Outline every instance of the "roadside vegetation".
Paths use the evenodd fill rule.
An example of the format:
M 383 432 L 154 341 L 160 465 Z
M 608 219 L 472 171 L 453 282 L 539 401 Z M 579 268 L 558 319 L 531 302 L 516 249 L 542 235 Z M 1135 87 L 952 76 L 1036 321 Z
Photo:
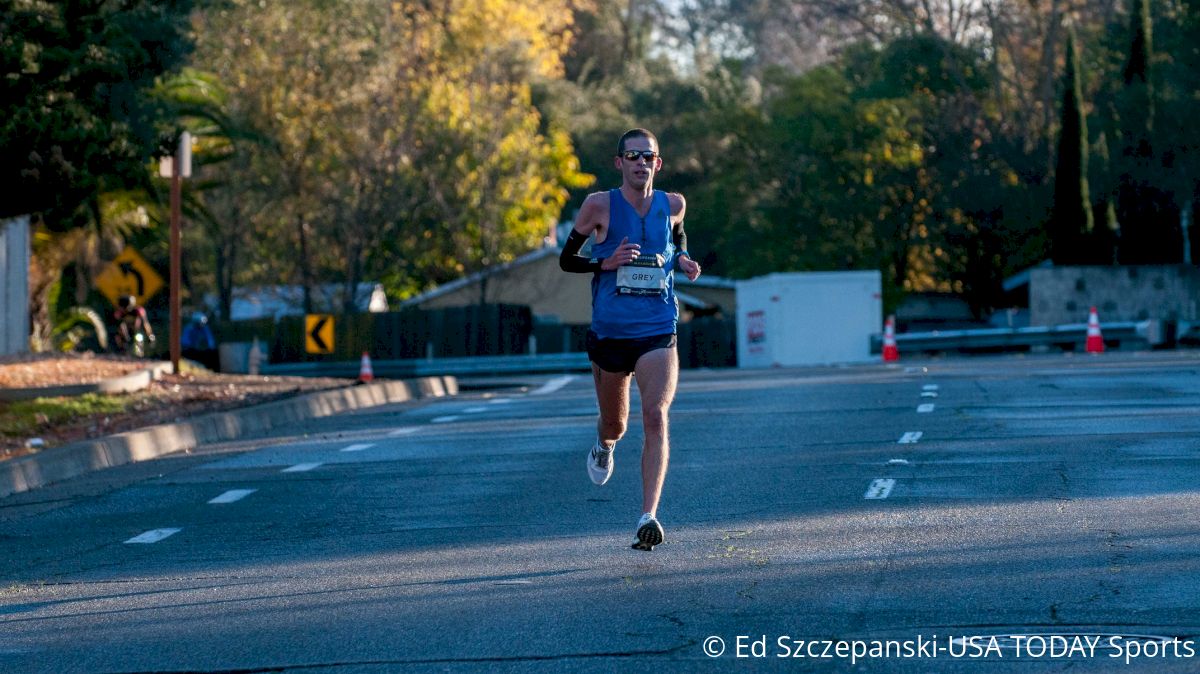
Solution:
M 136 394 L 112 395 L 90 393 L 75 397 L 38 398 L 26 401 L 0 402 L 0 438 L 24 440 L 37 436 L 40 432 L 79 418 L 122 413 L 131 408 L 137 400 Z

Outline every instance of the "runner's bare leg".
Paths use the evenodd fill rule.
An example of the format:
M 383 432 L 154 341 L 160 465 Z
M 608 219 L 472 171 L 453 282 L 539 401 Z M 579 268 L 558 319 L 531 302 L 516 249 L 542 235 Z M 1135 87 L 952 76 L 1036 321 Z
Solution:
M 592 366 L 600 415 L 598 420 L 597 435 L 601 442 L 608 446 L 612 446 L 625 435 L 629 413 L 630 397 L 629 388 L 631 375 L 624 373 L 613 373 L 602 370 L 593 362 Z
M 669 460 L 668 413 L 675 393 L 678 374 L 678 357 L 676 348 L 665 348 L 647 352 L 636 362 L 635 373 L 641 400 L 644 440 L 642 463 L 643 497 L 643 511 L 655 516 L 661 494 Z

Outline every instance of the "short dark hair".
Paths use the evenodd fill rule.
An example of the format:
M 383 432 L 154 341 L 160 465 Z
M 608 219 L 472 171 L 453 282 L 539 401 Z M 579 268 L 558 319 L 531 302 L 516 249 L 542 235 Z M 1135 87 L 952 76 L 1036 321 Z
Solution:
M 625 151 L 625 144 L 628 139 L 642 137 L 649 139 L 654 143 L 655 148 L 659 147 L 658 141 L 655 135 L 645 128 L 635 128 L 627 131 L 622 135 L 618 143 L 617 152 L 618 155 Z

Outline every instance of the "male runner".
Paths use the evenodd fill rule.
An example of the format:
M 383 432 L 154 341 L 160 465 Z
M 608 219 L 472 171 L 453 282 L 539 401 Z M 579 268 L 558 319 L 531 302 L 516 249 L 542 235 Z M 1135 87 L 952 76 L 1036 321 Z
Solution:
M 593 319 L 586 339 L 599 405 L 598 438 L 587 458 L 588 475 L 596 485 L 604 485 L 612 475 L 615 444 L 625 433 L 629 411 L 629 388 L 631 375 L 636 377 L 641 398 L 644 439 L 642 458 L 643 514 L 637 526 L 634 548 L 648 551 L 663 541 L 664 534 L 656 515 L 669 458 L 668 411 L 676 389 L 678 362 L 675 336 L 678 313 L 672 274 L 676 266 L 694 281 L 702 271 L 687 252 L 684 228 L 685 199 L 680 195 L 653 190 L 653 178 L 663 166 L 654 134 L 640 128 L 627 131 L 619 140 L 614 165 L 623 178 L 620 188 L 588 195 L 560 256 L 560 267 L 567 272 L 592 273 Z M 577 255 L 591 234 L 595 234 L 591 260 Z

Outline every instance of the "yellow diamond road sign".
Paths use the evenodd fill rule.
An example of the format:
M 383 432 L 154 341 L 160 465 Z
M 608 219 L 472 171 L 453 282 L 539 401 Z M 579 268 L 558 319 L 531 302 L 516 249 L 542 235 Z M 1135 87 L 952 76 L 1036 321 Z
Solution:
M 139 303 L 143 305 L 164 286 L 164 281 L 136 250 L 127 246 L 113 261 L 109 263 L 96 279 L 96 288 L 115 306 L 121 296 L 134 295 Z
M 307 314 L 305 322 L 305 334 L 306 352 L 312 354 L 328 354 L 333 352 L 334 346 L 334 319 L 333 315 L 315 314 Z

